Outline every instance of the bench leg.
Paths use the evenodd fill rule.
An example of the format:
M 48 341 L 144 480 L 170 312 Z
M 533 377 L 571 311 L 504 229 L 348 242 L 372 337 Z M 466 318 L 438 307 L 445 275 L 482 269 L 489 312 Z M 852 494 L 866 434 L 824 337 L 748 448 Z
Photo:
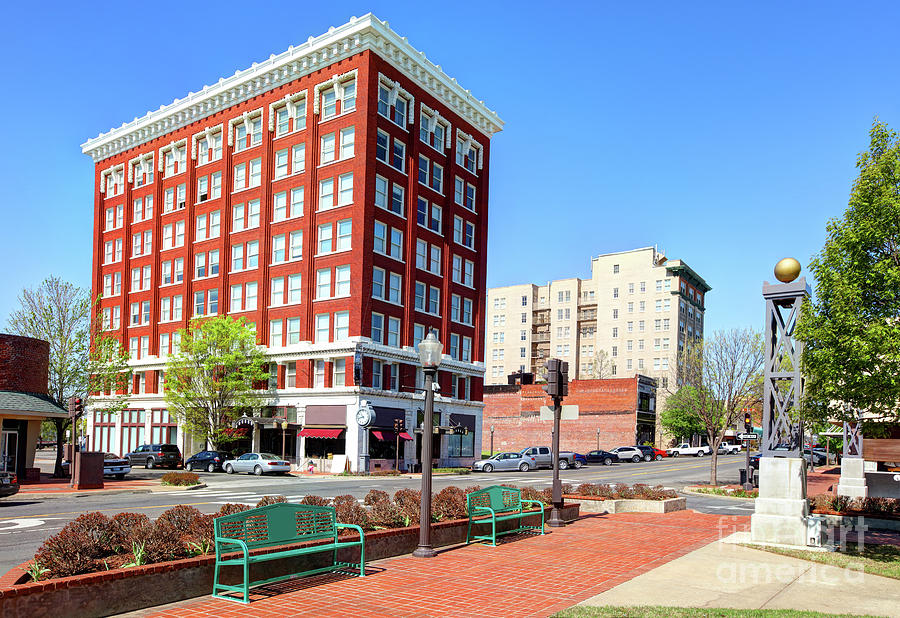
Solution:
M 492 545 L 495 546 L 497 545 L 496 540 L 496 519 L 493 515 L 491 520 L 492 526 Z
M 365 556 L 364 541 L 360 546 L 360 577 L 365 577 Z
M 470 514 L 468 524 L 467 535 L 466 544 L 469 544 L 471 541 L 471 529 L 472 521 L 471 516 Z

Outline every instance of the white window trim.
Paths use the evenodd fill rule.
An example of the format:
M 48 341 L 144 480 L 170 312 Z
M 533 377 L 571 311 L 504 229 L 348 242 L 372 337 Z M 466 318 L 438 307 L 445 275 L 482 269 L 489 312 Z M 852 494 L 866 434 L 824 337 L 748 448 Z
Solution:
M 293 108 L 297 106 L 302 99 L 303 105 L 307 106 L 307 98 L 308 88 L 303 90 L 285 95 L 282 99 L 277 100 L 269 105 L 269 111 L 268 132 L 275 132 L 277 111 L 286 106 L 290 118 L 294 117 Z M 305 130 L 305 129 L 295 129 L 276 138 L 277 139 Z
M 107 177 L 121 172 L 122 183 L 122 190 L 114 195 L 120 195 L 124 193 L 125 173 L 125 165 L 123 162 L 122 164 L 114 165 L 101 172 L 100 181 L 100 194 L 106 194 Z M 107 197 L 112 197 L 112 195 L 107 195 Z
M 228 125 L 227 142 L 229 147 L 234 147 L 234 129 L 238 124 L 245 123 L 248 135 L 250 134 L 249 122 L 259 117 L 261 123 L 262 119 L 263 108 L 257 108 L 257 109 L 244 112 L 239 116 L 233 118 L 228 121 Z M 248 150 L 262 144 L 262 143 L 249 147 L 243 150 Z
M 183 139 L 173 141 L 159 149 L 159 156 L 157 164 L 157 172 L 162 173 L 165 168 L 165 154 L 169 152 L 176 154 L 182 149 L 187 149 L 187 138 L 181 138 Z M 184 168 L 171 176 L 169 178 L 179 175 L 187 171 L 187 165 L 185 164 Z M 185 163 L 187 158 L 185 157 Z
M 211 137 L 218 133 L 223 133 L 223 124 L 207 127 L 201 131 L 192 135 L 191 142 L 191 158 L 193 161 L 197 161 L 198 152 L 197 152 L 199 140 L 204 137 L 209 141 Z M 207 165 L 205 164 L 221 160 L 222 156 L 221 158 L 197 165 Z
M 358 71 L 356 68 L 346 73 L 339 75 L 334 75 L 329 79 L 318 84 L 314 87 L 313 116 L 320 116 L 320 101 L 322 91 L 332 88 L 336 88 L 336 99 L 343 100 L 343 93 L 344 83 L 356 79 Z M 340 114 L 330 117 L 325 120 L 331 120 L 344 115 L 345 111 L 342 109 Z M 359 90 L 357 87 L 357 97 L 359 97 Z M 359 110 L 358 105 L 353 111 Z
M 438 111 L 429 107 L 424 103 L 420 103 L 420 124 L 424 123 L 423 114 L 427 115 L 431 117 L 431 121 L 426 128 L 429 134 L 433 133 L 436 124 L 442 124 L 445 128 L 445 136 L 443 148 L 440 152 L 445 152 L 451 148 L 452 142 L 452 125 L 449 120 L 440 115 Z M 434 150 L 430 143 L 428 145 Z
M 456 147 L 458 152 L 462 146 L 465 146 L 463 154 L 467 153 L 470 148 L 474 147 L 478 154 L 476 170 L 479 170 L 483 169 L 483 154 L 484 150 L 482 145 L 470 135 L 457 128 L 456 135 Z M 464 165 L 461 169 L 465 169 Z
M 127 171 L 127 181 L 132 184 L 134 183 L 134 168 L 137 163 L 140 167 L 142 175 L 147 173 L 148 169 L 152 172 L 153 168 L 154 151 L 152 151 L 138 156 L 129 160 Z
M 393 107 L 396 102 L 397 97 L 401 96 L 407 100 L 407 125 L 413 125 L 415 113 L 415 99 L 413 95 L 399 85 L 399 82 L 392 80 L 383 74 L 379 72 L 378 76 L 379 80 L 379 85 L 383 85 L 390 89 L 389 105 Z M 400 127 L 405 129 L 407 127 Z

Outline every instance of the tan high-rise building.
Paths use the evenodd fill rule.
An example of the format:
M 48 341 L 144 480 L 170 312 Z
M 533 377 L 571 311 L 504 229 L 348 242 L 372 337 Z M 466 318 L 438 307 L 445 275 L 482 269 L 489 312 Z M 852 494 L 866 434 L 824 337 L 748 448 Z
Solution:
M 662 401 L 675 384 L 678 351 L 689 337 L 703 337 L 706 293 L 712 288 L 683 261 L 668 259 L 654 247 L 647 247 L 628 251 L 605 254 L 592 259 L 590 279 L 571 278 L 552 281 L 545 285 L 524 284 L 489 289 L 486 314 L 485 384 L 506 384 L 508 375 L 519 371 L 533 373 L 540 381 L 546 359 L 558 358 L 569 361 L 569 379 L 625 377 L 641 374 L 658 379 L 658 397 Z

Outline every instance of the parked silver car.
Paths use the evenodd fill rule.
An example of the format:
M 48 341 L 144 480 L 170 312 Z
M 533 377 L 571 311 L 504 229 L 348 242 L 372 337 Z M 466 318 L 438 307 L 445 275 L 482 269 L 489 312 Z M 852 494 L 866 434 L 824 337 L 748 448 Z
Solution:
M 537 462 L 534 456 L 526 455 L 514 452 L 499 453 L 489 458 L 476 461 L 472 464 L 472 469 L 475 471 L 491 472 L 495 470 L 519 470 L 525 472 L 537 468 Z
M 245 453 L 234 459 L 226 460 L 223 464 L 223 468 L 227 474 L 244 472 L 248 473 L 252 473 L 258 476 L 269 473 L 287 474 L 290 470 L 290 463 L 273 454 L 267 453 Z

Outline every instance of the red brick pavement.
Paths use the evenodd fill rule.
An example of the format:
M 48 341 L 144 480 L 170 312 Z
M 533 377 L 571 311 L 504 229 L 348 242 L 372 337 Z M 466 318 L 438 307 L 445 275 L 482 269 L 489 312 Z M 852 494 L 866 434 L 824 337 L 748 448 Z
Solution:
M 249 616 L 409 616 L 414 617 L 547 616 L 600 593 L 737 530 L 748 529 L 749 516 L 719 516 L 685 511 L 662 515 L 646 514 L 589 515 L 562 529 L 549 529 L 548 535 L 510 535 L 496 547 L 478 544 L 443 549 L 435 559 L 419 559 L 406 555 L 369 563 L 366 578 L 329 574 L 293 580 L 254 589 L 249 606 L 207 597 L 143 611 L 144 616 L 238 617 Z

